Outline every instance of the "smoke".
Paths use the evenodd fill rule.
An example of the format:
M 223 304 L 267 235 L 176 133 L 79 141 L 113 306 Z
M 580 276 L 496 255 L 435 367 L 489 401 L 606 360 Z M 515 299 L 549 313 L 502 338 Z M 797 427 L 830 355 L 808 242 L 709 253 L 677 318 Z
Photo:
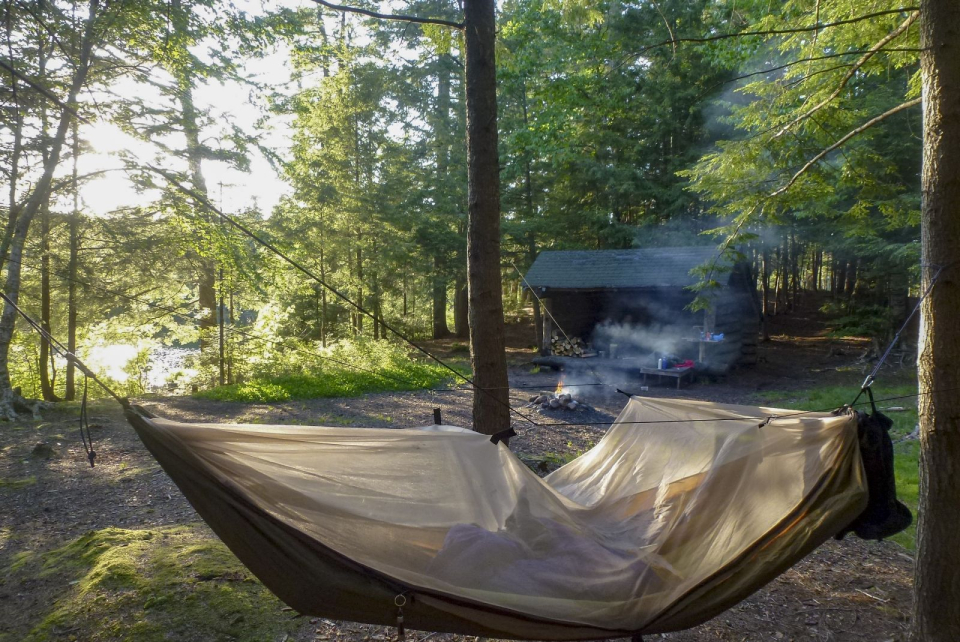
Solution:
M 628 320 L 619 323 L 608 319 L 595 327 L 592 337 L 592 343 L 595 349 L 604 351 L 606 356 L 618 358 L 654 358 L 659 355 L 676 355 L 683 351 L 684 340 L 694 337 L 694 330 L 692 326 L 684 326 L 673 324 L 654 323 L 641 325 L 632 323 Z

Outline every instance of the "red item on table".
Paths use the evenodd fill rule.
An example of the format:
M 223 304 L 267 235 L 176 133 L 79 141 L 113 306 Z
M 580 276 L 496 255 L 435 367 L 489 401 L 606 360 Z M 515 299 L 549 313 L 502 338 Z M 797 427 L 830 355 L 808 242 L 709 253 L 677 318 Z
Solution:
M 695 366 L 694 361 L 689 359 L 682 362 L 678 363 L 674 365 L 674 368 L 690 368 Z

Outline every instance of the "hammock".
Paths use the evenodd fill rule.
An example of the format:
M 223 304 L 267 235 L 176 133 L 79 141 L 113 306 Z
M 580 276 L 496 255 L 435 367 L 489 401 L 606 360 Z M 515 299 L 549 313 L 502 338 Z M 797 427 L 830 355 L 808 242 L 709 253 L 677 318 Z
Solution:
M 383 625 L 404 624 L 415 629 L 521 639 L 582 640 L 672 631 L 697 625 L 744 599 L 856 519 L 867 506 L 867 481 L 861 461 L 856 413 L 790 415 L 792 411 L 697 402 L 633 397 L 597 446 L 541 480 L 505 446 L 473 431 L 447 426 L 400 430 L 323 427 L 183 423 L 156 418 L 135 407 L 126 414 L 143 441 L 205 521 L 248 568 L 283 601 L 302 614 Z M 757 417 L 780 416 L 762 425 Z

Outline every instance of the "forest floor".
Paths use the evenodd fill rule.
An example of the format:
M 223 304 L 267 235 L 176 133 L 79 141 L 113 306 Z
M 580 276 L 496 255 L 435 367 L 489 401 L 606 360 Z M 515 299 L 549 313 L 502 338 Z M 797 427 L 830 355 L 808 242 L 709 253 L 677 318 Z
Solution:
M 79 408 L 65 404 L 44 412 L 43 420 L 25 420 L 0 427 L 0 642 L 27 640 L 136 640 L 140 641 L 263 640 L 283 642 L 394 640 L 394 629 L 298 617 L 271 595 L 218 541 L 139 442 L 115 405 L 98 401 L 91 412 L 98 459 L 97 468 L 87 466 L 75 427 Z M 689 642 L 747 640 L 904 641 L 910 618 L 913 555 L 894 542 L 867 542 L 849 538 L 827 543 L 747 600 L 695 629 L 646 638 Z M 869 345 L 862 340 L 829 338 L 812 309 L 774 319 L 771 342 L 760 345 L 760 364 L 717 381 L 697 381 L 677 392 L 672 386 L 651 386 L 645 395 L 778 405 L 813 389 L 857 386 L 869 365 L 859 359 Z M 432 408 L 442 408 L 444 423 L 469 426 L 471 395 L 467 390 L 404 392 L 267 404 L 210 401 L 187 397 L 145 398 L 141 404 L 168 418 L 196 421 L 407 427 L 432 423 Z M 521 457 L 556 462 L 587 449 L 603 436 L 603 425 L 528 427 L 518 420 L 511 446 Z M 512 403 L 521 407 L 532 393 L 555 388 L 559 374 L 531 367 L 532 328 L 518 324 L 509 328 Z M 584 386 L 574 390 L 591 408 L 572 412 L 557 410 L 537 421 L 612 421 L 627 400 L 606 386 Z M 475 638 L 412 632 L 407 637 L 415 642 L 469 640 Z M 910 370 L 890 373 L 893 381 L 910 382 Z M 453 355 L 463 350 L 455 340 L 439 345 Z M 640 382 L 622 382 L 625 389 L 638 392 Z M 905 435 L 913 426 L 897 428 Z

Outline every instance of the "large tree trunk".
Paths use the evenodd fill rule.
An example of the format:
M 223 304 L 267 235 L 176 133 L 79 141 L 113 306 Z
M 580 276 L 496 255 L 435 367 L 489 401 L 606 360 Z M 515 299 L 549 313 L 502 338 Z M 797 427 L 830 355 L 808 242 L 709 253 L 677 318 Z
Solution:
M 39 213 L 41 228 L 40 251 L 40 296 L 41 310 L 40 325 L 47 333 L 51 332 L 50 236 L 50 209 L 49 204 L 50 194 L 42 202 Z M 53 358 L 49 344 L 42 339 L 39 343 L 39 359 L 38 367 L 40 378 L 41 396 L 46 401 L 59 401 L 54 391 L 54 382 L 51 373 L 55 373 Z M 45 35 L 41 30 L 38 51 L 38 69 L 40 79 L 45 82 L 47 61 Z M 41 129 L 44 140 L 49 136 L 49 123 L 46 102 L 41 107 Z M 47 161 L 48 150 L 42 149 L 43 162 Z
M 15 111 L 12 126 L 9 161 L 8 202 L 9 206 L 8 213 L 3 241 L 0 245 L 0 265 L 5 261 L 9 242 L 12 237 L 18 214 L 18 198 L 19 164 L 23 149 L 23 127 L 24 121 L 18 89 L 20 81 L 11 71 L 9 91 L 10 95 L 10 104 Z M 5 11 L 5 25 L 8 59 L 14 60 L 12 27 L 13 15 L 9 0 L 7 0 Z
M 500 261 L 500 207 L 495 48 L 495 0 L 464 0 L 468 174 L 468 280 L 471 359 L 476 387 L 474 391 L 474 429 L 486 435 L 509 429 L 510 424 L 508 382 L 505 352 Z
M 77 347 L 77 296 L 76 287 L 78 275 L 79 245 L 79 226 L 80 222 L 78 172 L 79 145 L 78 128 L 75 119 L 72 125 L 72 151 L 73 155 L 72 174 L 73 209 L 69 224 L 69 256 L 67 270 L 68 277 L 67 347 L 69 352 L 76 355 Z M 65 383 L 65 399 L 72 402 L 76 396 L 75 373 L 75 364 L 69 360 L 66 366 Z
M 956 324 L 960 311 L 960 265 L 957 260 L 960 243 L 960 4 L 955 0 L 921 0 L 921 61 L 924 119 L 921 232 L 923 247 L 922 254 L 926 284 L 941 266 L 945 266 L 929 297 L 923 302 L 918 367 L 920 394 L 920 489 L 913 629 L 917 642 L 943 642 L 960 640 L 960 550 L 955 539 L 960 531 L 960 511 L 956 510 L 960 492 L 960 394 L 960 327 Z
M 9 256 L 3 292 L 15 303 L 19 300 L 22 252 L 30 224 L 39 211 L 42 204 L 49 196 L 53 175 L 59 163 L 63 146 L 74 116 L 70 111 L 62 110 L 54 137 L 50 142 L 49 155 L 44 163 L 40 177 L 26 201 L 19 209 L 16 222 L 9 237 L 4 239 L 4 247 L 0 247 L 0 254 Z M 13 391 L 10 379 L 8 357 L 16 320 L 17 313 L 12 306 L 5 304 L 0 320 L 0 416 L 11 418 L 16 414 L 15 408 L 19 403 L 19 397 Z M 78 94 L 85 84 L 90 65 L 94 34 L 94 24 L 99 8 L 99 0 L 91 0 L 80 48 L 80 54 L 65 104 L 75 108 Z
M 188 171 L 193 190 L 206 200 L 209 195 L 202 169 L 203 149 L 200 139 L 199 114 L 195 105 L 193 93 L 194 77 L 188 69 L 181 69 L 175 74 L 177 86 L 176 96 L 181 108 L 181 123 L 186 141 L 186 153 L 188 164 Z M 201 355 L 208 354 L 217 344 L 215 336 L 217 325 L 216 265 L 209 248 L 201 248 L 197 258 L 199 266 L 197 278 L 199 314 L 198 326 Z M 173 0 L 171 7 L 175 18 L 173 23 L 177 32 L 182 36 L 186 36 L 187 20 L 182 14 L 181 0 Z M 212 223 L 211 219 L 206 213 L 202 217 Z M 211 363 L 213 356 L 203 359 Z M 185 49 L 181 54 L 188 55 Z
M 199 135 L 199 115 L 195 107 L 192 90 L 193 79 L 184 73 L 178 80 L 178 98 L 181 105 L 181 120 L 186 140 L 186 148 L 190 180 L 193 189 L 206 200 L 208 196 L 208 190 L 202 170 L 202 148 Z M 210 255 L 209 248 L 199 251 L 198 290 L 198 303 L 200 308 L 198 325 L 201 355 L 207 353 L 216 345 L 215 335 L 217 323 L 216 270 L 215 262 Z M 175 0 L 175 8 L 179 10 L 179 0 Z

